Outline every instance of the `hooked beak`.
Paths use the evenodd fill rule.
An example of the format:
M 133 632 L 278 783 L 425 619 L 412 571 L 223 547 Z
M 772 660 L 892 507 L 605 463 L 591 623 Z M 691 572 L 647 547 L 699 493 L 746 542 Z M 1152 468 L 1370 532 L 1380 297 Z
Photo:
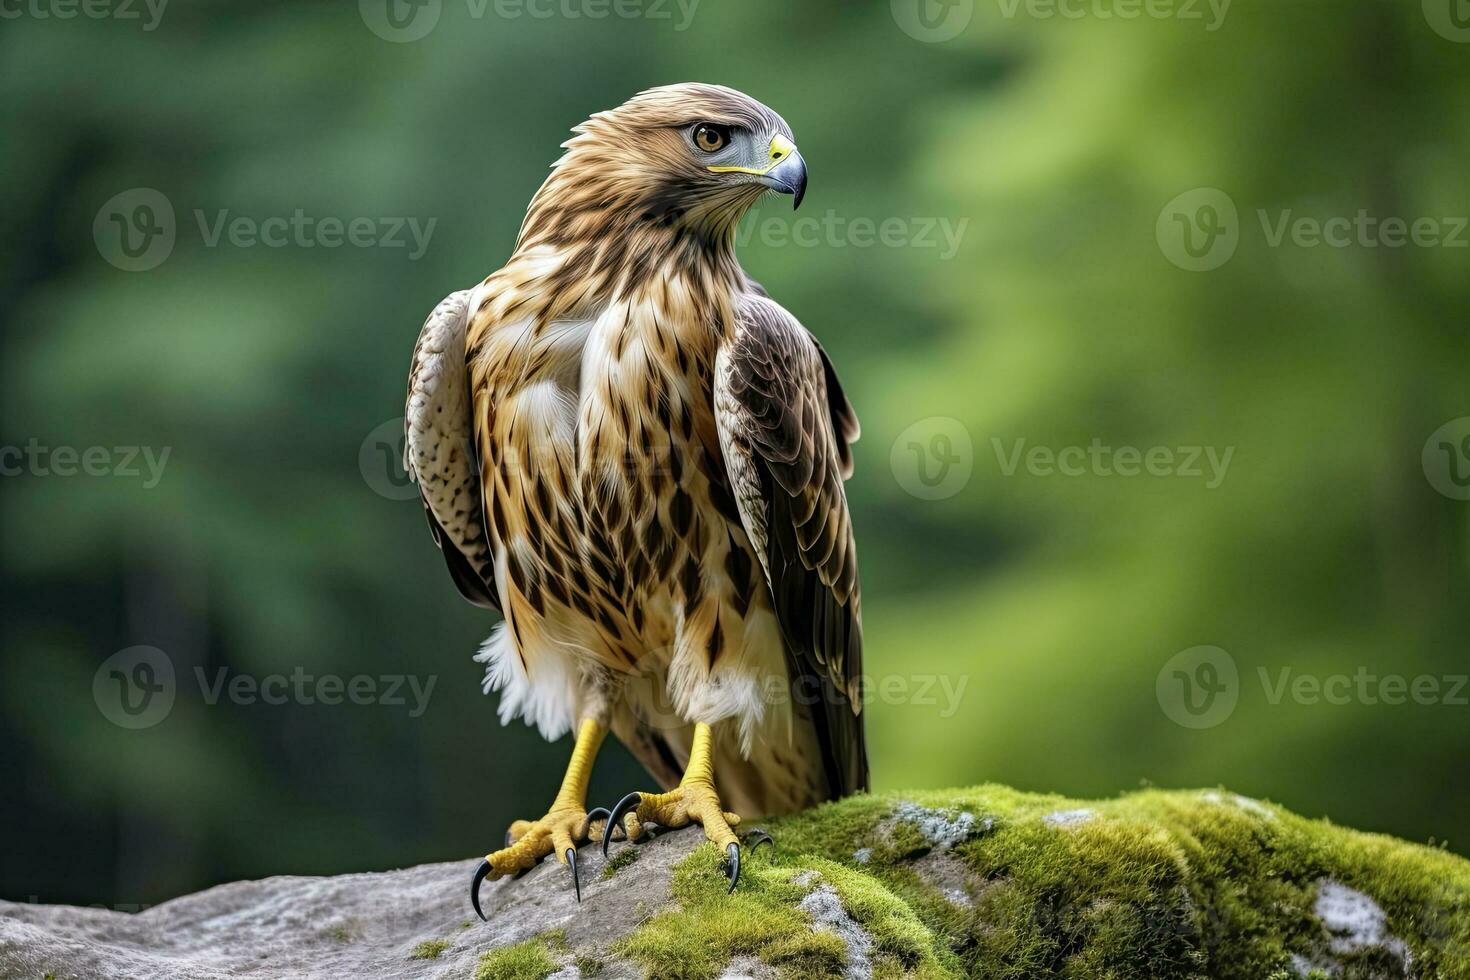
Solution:
M 781 193 L 793 195 L 793 210 L 799 208 L 806 190 L 808 174 L 805 162 L 800 153 L 794 148 L 775 166 L 760 177 L 760 182 Z
M 793 209 L 799 208 L 805 192 L 807 181 L 807 170 L 804 160 L 792 141 L 779 133 L 771 139 L 767 165 L 761 169 L 742 166 L 710 166 L 707 170 L 717 173 L 741 173 L 754 175 L 760 183 L 781 193 L 792 194 L 794 198 Z

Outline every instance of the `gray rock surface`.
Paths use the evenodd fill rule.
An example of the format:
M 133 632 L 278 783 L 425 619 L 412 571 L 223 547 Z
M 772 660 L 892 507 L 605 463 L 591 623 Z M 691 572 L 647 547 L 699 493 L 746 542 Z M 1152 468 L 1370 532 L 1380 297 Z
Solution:
M 642 973 L 605 954 L 607 947 L 670 902 L 670 867 L 704 840 L 698 828 L 661 835 L 639 846 L 638 858 L 604 882 L 600 850 L 586 845 L 579 853 L 583 901 L 578 906 L 567 869 L 550 859 L 520 879 L 485 884 L 482 903 L 490 922 L 480 923 L 469 904 L 468 887 L 476 859 L 385 872 L 329 877 L 278 877 L 223 885 L 133 914 L 86 908 L 0 902 L 0 977 L 4 980 L 129 980 L 258 978 L 473 978 L 481 954 L 549 930 L 564 929 L 571 948 L 603 952 L 600 978 L 633 977 Z M 420 944 L 437 940 L 448 944 L 433 958 L 414 958 Z M 613 857 L 629 844 L 614 842 Z

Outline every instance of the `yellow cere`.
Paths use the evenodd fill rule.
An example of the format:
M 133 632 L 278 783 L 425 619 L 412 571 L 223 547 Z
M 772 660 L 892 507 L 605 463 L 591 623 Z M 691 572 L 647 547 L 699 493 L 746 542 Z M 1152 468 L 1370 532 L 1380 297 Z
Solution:
M 762 175 L 768 173 L 783 160 L 796 151 L 796 145 L 781 134 L 777 134 L 772 139 L 768 153 L 769 163 L 764 169 L 734 166 L 713 166 L 706 168 L 713 173 L 734 172 Z

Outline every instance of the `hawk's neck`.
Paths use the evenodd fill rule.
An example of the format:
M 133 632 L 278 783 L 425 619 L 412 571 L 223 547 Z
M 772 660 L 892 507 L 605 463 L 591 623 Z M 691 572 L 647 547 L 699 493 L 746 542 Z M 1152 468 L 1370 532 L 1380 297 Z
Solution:
M 757 194 L 717 201 L 693 199 L 674 191 L 647 190 L 614 183 L 571 179 L 569 171 L 557 170 L 534 197 L 521 230 L 512 264 L 519 262 L 539 271 L 540 289 L 556 307 L 574 301 L 582 312 L 624 301 L 639 301 L 664 307 L 670 315 L 695 316 L 721 329 L 727 324 L 735 298 L 752 287 L 735 254 L 736 224 Z M 574 311 L 558 310 L 553 319 Z

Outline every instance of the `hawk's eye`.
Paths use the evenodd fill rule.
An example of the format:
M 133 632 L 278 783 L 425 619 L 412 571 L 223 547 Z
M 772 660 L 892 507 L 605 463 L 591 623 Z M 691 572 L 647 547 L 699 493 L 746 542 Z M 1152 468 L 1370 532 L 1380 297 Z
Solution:
M 730 135 L 729 127 L 711 123 L 701 123 L 695 127 L 692 136 L 693 143 L 700 150 L 707 153 L 714 153 L 724 148 L 729 143 Z

